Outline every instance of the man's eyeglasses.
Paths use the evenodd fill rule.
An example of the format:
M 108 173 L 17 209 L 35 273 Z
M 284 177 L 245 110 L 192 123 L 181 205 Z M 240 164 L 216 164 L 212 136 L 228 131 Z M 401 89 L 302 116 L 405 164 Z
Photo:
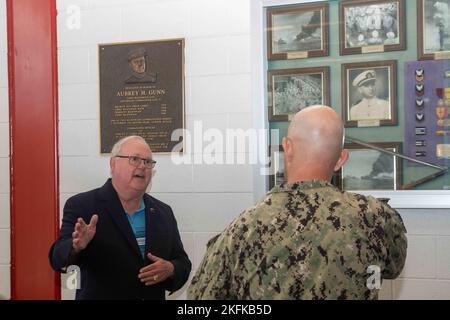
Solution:
M 141 162 L 143 161 L 145 167 L 148 168 L 154 168 L 156 163 L 156 161 L 152 159 L 137 157 L 139 156 L 128 155 L 130 156 L 122 155 L 118 155 L 114 157 L 121 158 L 128 158 L 129 160 L 130 165 L 136 167 L 140 166 Z

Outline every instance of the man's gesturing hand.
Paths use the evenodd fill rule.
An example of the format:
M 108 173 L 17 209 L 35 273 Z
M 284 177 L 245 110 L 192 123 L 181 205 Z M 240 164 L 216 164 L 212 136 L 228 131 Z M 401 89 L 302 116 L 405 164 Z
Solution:
M 72 234 L 73 244 L 72 246 L 75 253 L 79 253 L 81 250 L 85 249 L 94 236 L 96 232 L 96 225 L 98 221 L 98 215 L 94 214 L 91 219 L 88 225 L 87 225 L 82 218 L 78 218 L 77 222 L 75 226 L 74 231 Z
M 163 259 L 148 253 L 148 257 L 153 263 L 149 265 L 142 268 L 138 276 L 141 282 L 145 283 L 145 285 L 153 285 L 163 281 L 174 274 L 174 267 L 172 263 Z

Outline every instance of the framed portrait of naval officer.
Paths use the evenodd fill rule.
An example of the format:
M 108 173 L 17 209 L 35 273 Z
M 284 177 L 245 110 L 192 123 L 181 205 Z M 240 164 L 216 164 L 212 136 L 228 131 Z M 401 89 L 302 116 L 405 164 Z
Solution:
M 396 88 L 397 77 L 396 72 L 396 60 L 390 60 L 388 61 L 382 61 L 342 64 L 342 112 L 346 127 L 374 127 L 390 125 L 397 125 L 397 111 Z

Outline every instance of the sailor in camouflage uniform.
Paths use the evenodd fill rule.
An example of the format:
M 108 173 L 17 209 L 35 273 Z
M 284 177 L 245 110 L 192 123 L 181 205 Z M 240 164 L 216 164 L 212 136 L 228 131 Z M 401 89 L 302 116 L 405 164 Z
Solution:
M 206 254 L 188 289 L 188 299 L 377 299 L 379 290 L 370 290 L 367 285 L 371 273 L 367 273 L 368 267 L 374 265 L 380 267 L 382 279 L 392 279 L 399 275 L 404 265 L 407 247 L 406 230 L 398 213 L 387 204 L 374 198 L 341 191 L 329 183 L 333 172 L 340 169 L 348 157 L 348 151 L 342 148 L 343 126 L 339 116 L 329 107 L 315 106 L 304 109 L 295 115 L 283 144 L 287 177 L 287 183 L 274 187 L 261 202 L 243 212 L 219 235 L 209 241 Z

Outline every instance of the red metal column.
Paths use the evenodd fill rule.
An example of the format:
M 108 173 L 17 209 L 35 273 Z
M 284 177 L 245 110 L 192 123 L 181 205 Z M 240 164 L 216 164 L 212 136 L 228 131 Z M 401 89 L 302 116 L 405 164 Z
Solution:
M 47 255 L 50 246 L 57 236 L 59 225 L 58 132 L 56 18 L 56 0 L 7 0 L 8 51 L 11 149 L 11 288 L 12 299 L 60 299 L 60 278 L 50 268 Z

